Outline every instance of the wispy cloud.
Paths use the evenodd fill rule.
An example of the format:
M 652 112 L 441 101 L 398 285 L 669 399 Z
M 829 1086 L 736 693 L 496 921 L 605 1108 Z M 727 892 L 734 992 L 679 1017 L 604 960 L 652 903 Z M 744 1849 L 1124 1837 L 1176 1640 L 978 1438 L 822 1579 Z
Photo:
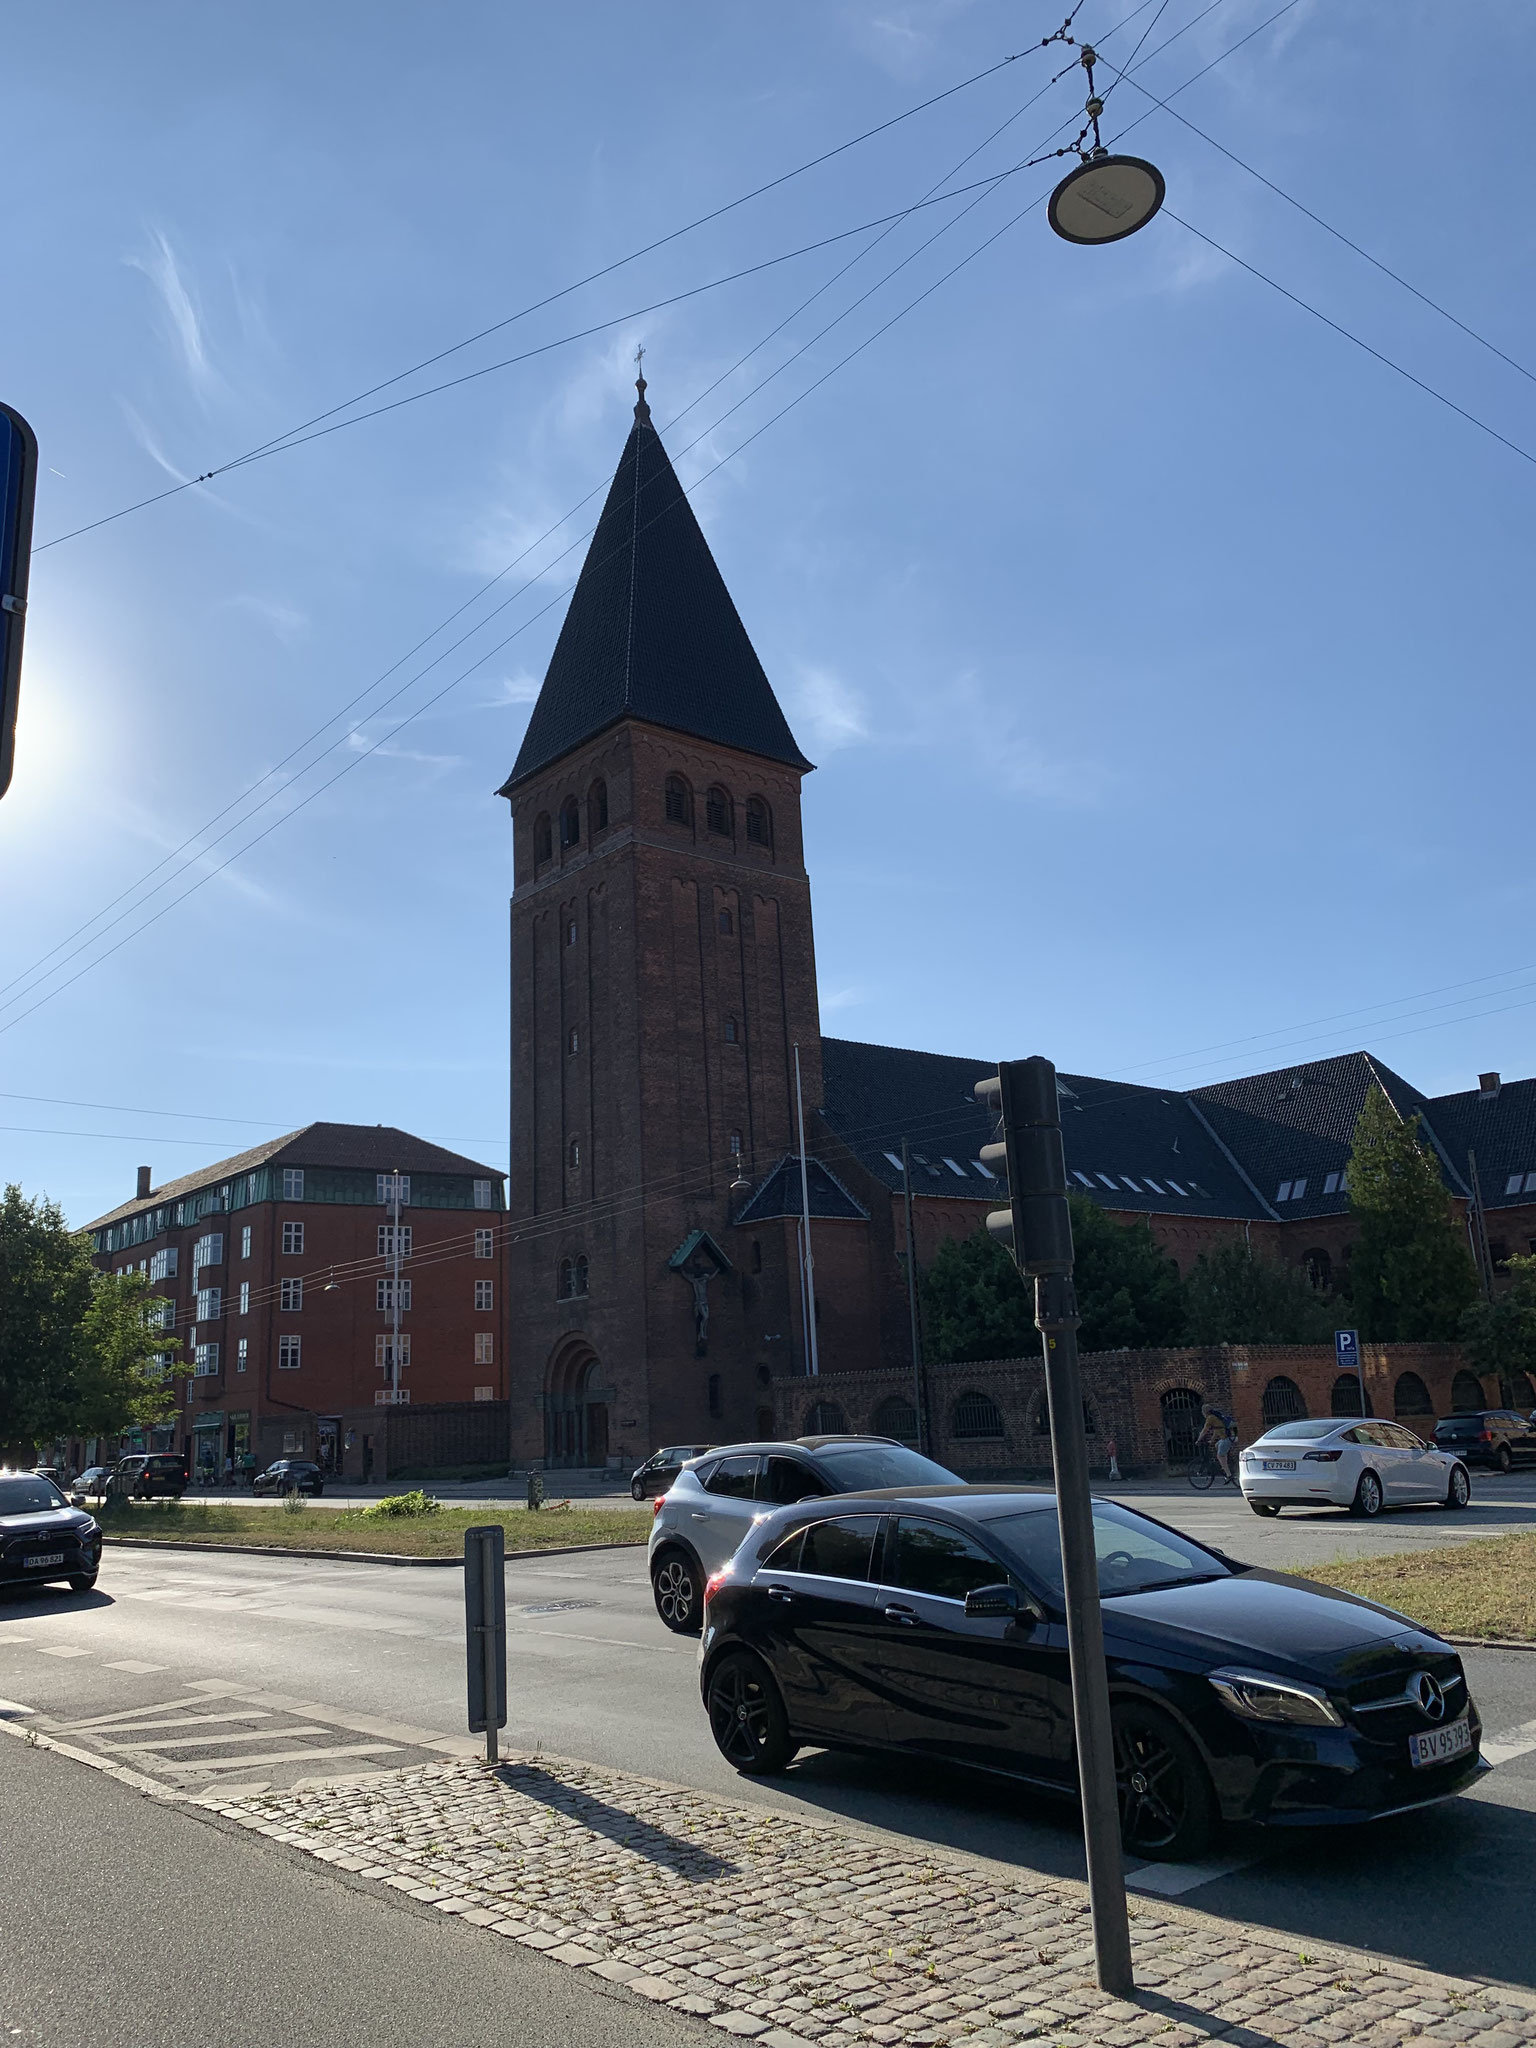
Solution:
M 279 639 L 288 642 L 307 631 L 309 624 L 307 615 L 278 601 L 256 593 L 245 592 L 223 600 L 225 608 L 246 612 L 270 628 Z
M 201 397 L 221 382 L 209 356 L 200 309 L 184 277 L 168 238 L 161 229 L 150 229 L 147 250 L 128 255 L 124 261 L 147 277 L 159 295 L 168 330 L 168 337 L 180 354 L 186 371 Z
M 376 745 L 371 741 L 365 729 L 357 728 L 347 734 L 346 745 L 355 753 L 368 753 L 371 757 L 400 760 L 429 768 L 434 771 L 433 780 L 455 768 L 465 765 L 463 756 L 450 754 L 434 754 L 401 746 L 391 741 Z
M 537 699 L 541 686 L 540 680 L 529 671 L 523 670 L 513 674 L 495 679 L 488 692 L 479 702 L 477 708 L 489 710 L 531 705 Z
M 133 437 L 157 465 L 168 475 L 181 484 L 189 481 L 190 473 L 178 465 L 165 453 L 153 431 L 131 403 L 126 400 L 119 400 Z
M 815 754 L 825 755 L 861 741 L 868 736 L 864 706 L 855 691 L 831 670 L 815 666 L 802 666 L 786 691 L 792 722 Z
M 819 992 L 819 1008 L 823 1014 L 835 1012 L 858 1006 L 865 1000 L 865 991 L 858 986 L 850 985 L 837 990 Z

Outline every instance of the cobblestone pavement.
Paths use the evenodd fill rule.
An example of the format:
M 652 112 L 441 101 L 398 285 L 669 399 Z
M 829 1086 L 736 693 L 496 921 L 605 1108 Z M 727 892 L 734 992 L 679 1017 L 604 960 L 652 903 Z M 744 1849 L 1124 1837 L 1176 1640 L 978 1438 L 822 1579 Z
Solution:
M 1218 2039 L 1246 2048 L 1479 2042 L 1481 2048 L 1536 2048 L 1536 2001 L 1514 1991 L 1439 1977 L 1347 1950 L 1307 1948 L 1153 1903 L 1131 1903 L 1139 1995 L 1133 2003 L 1108 1998 L 1093 1985 L 1090 1925 L 1084 1887 L 941 1855 L 929 1856 L 823 1824 L 735 1806 L 713 1797 L 578 1763 L 534 1758 L 502 1765 L 439 1763 L 263 1797 L 199 1802 L 278 1841 L 622 1985 L 633 1993 L 772 2048 L 862 2043 L 989 2048 L 1031 2040 L 1058 2048 L 1153 2041 L 1166 2048 Z

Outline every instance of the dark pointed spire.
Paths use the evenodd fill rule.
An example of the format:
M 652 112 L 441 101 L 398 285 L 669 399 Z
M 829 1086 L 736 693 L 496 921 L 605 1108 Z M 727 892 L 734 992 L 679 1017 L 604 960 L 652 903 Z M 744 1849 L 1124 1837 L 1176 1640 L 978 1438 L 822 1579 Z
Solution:
M 499 794 L 509 794 L 516 785 L 623 718 L 631 717 L 806 770 L 812 766 L 797 746 L 652 421 L 641 373 L 633 423 L 512 772 Z
M 645 397 L 647 382 L 643 374 L 644 345 L 640 343 L 637 347 L 635 360 L 637 369 L 636 387 L 637 391 L 637 400 L 634 411 L 635 422 L 649 426 L 651 422 L 651 414 Z

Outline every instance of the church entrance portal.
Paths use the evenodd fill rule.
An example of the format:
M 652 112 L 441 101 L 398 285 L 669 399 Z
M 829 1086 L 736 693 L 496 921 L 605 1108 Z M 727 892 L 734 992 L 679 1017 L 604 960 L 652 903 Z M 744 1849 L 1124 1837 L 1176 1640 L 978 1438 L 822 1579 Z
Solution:
M 609 1455 L 609 1405 L 612 1390 L 601 1384 L 601 1365 L 584 1340 L 573 1340 L 556 1349 L 547 1373 L 545 1407 L 546 1465 L 551 1468 L 590 1468 L 605 1464 Z

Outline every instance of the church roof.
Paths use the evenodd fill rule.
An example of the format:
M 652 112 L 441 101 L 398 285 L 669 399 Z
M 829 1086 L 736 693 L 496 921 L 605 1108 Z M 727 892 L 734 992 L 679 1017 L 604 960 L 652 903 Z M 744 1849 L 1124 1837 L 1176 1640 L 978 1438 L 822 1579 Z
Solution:
M 813 765 L 800 752 L 683 490 L 652 422 L 641 378 L 634 420 L 513 769 L 500 795 L 623 718 L 634 718 L 806 770 Z

